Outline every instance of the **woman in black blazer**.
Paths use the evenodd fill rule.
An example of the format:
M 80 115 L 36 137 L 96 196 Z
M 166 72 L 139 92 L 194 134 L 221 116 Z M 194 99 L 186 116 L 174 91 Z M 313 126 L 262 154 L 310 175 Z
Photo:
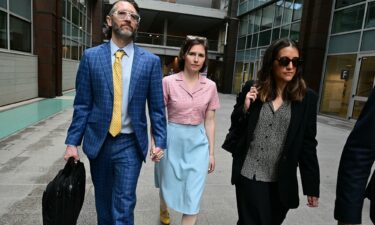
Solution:
M 294 41 L 286 38 L 274 41 L 267 49 L 263 58 L 262 68 L 258 73 L 258 82 L 247 81 L 239 94 L 231 116 L 232 139 L 236 139 L 237 146 L 232 151 L 233 160 L 232 171 L 232 184 L 235 184 L 239 219 L 237 225 L 273 225 L 282 223 L 289 209 L 299 207 L 297 168 L 299 166 L 304 194 L 307 195 L 307 205 L 311 207 L 317 207 L 319 198 L 319 167 L 316 152 L 317 143 L 316 139 L 317 95 L 311 90 L 307 88 L 301 74 L 300 50 Z

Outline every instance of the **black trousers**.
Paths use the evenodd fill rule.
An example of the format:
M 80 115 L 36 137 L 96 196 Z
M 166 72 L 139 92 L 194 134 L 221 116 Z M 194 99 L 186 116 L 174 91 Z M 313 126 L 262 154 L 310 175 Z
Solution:
M 288 211 L 288 209 L 281 203 L 278 191 L 278 182 L 263 182 L 249 179 L 245 177 L 241 176 L 239 180 L 236 184 L 236 192 L 237 206 L 239 219 L 236 225 L 280 225 L 284 220 Z

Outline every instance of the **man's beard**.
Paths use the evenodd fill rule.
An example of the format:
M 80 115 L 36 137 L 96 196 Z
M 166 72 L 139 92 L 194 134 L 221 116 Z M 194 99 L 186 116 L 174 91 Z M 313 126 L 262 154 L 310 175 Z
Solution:
M 129 30 L 122 30 L 118 25 L 114 25 L 112 28 L 116 36 L 117 36 L 121 39 L 125 40 L 129 40 L 133 38 L 134 32 L 133 32 Z

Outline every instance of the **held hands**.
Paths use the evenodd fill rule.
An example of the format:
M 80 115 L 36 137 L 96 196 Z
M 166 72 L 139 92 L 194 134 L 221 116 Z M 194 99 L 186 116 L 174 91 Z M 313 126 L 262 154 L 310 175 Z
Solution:
M 307 206 L 312 207 L 318 207 L 319 203 L 319 198 L 317 197 L 311 196 L 307 196 Z
M 67 160 L 71 157 L 74 157 L 75 161 L 78 161 L 80 158 L 78 154 L 78 148 L 76 146 L 68 145 L 67 144 L 66 151 L 64 157 L 65 160 Z
M 246 95 L 244 105 L 244 110 L 246 113 L 249 108 L 251 103 L 255 101 L 257 98 L 257 96 L 258 92 L 256 87 L 254 86 L 253 85 L 250 89 L 250 90 Z
M 164 152 L 161 148 L 153 146 L 152 147 L 150 151 L 150 157 L 153 162 L 160 162 L 161 158 L 164 156 Z

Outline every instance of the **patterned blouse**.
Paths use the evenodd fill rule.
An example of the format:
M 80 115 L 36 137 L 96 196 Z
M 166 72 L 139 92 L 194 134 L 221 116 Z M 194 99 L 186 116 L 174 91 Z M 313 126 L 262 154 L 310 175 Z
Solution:
M 284 101 L 282 105 L 275 112 L 271 101 L 263 104 L 259 117 L 259 119 L 254 132 L 254 138 L 250 145 L 246 158 L 240 174 L 252 180 L 267 182 L 276 182 L 278 179 L 278 172 L 277 174 L 278 163 L 285 143 L 291 116 L 291 105 L 289 101 Z

